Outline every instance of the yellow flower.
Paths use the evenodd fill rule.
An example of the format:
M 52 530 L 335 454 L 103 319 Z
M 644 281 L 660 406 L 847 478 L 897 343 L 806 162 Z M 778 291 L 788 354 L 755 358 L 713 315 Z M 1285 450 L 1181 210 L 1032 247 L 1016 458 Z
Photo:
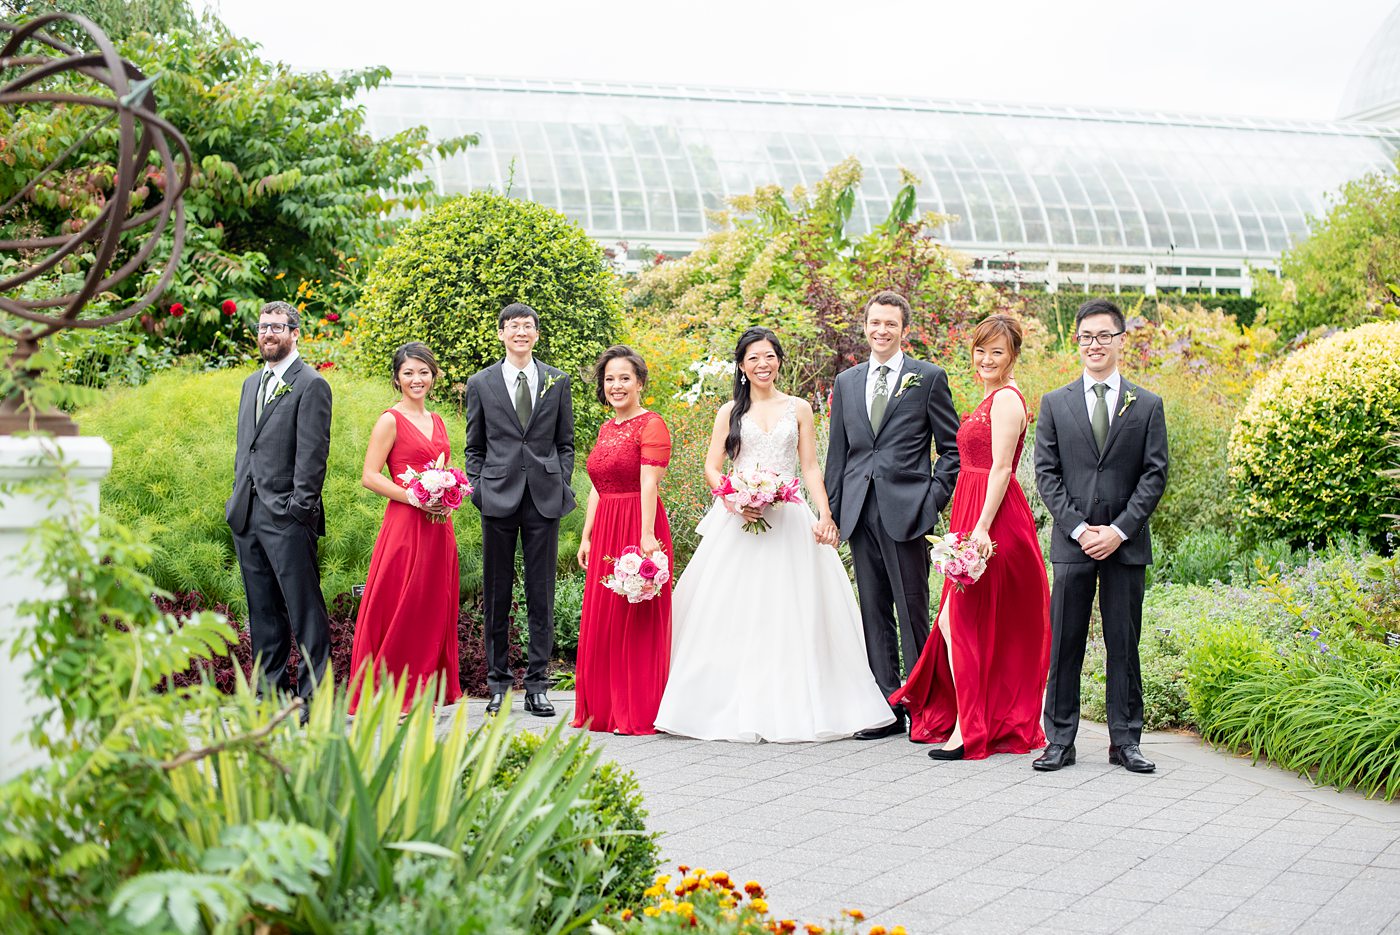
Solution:
M 906 929 L 900 925 L 895 925 L 890 931 L 889 935 L 907 935 Z
M 354 263 L 358 260 L 355 259 L 357 258 L 352 256 L 353 257 L 348 257 L 346 262 L 350 263 Z
M 751 908 L 760 914 L 767 913 L 768 909 L 766 901 L 760 897 L 754 897 L 751 902 Z
M 282 271 L 275 276 L 275 280 L 281 280 L 286 276 L 286 272 Z
M 655 918 L 660 916 L 660 910 L 652 906 L 648 906 L 643 909 L 644 914 L 649 917 Z
M 634 912 L 630 909 L 625 909 L 620 913 L 620 918 L 625 922 L 630 922 L 634 917 Z
M 823 935 L 825 930 L 820 926 L 815 924 L 807 924 L 804 929 L 808 935 Z
M 888 935 L 888 931 L 884 925 L 876 924 L 869 929 L 867 935 Z
M 694 915 L 694 905 L 688 901 L 686 902 L 682 902 L 677 905 L 675 911 L 678 914 L 690 916 Z
M 855 921 L 862 921 L 865 917 L 863 912 L 858 909 L 848 909 L 843 910 L 844 914 Z
M 656 877 L 655 883 L 661 887 L 665 887 L 669 882 L 671 878 L 670 875 L 660 875 Z
M 674 900 L 668 898 L 661 902 L 659 908 L 663 911 L 669 912 L 675 909 L 676 904 Z
M 662 887 L 658 884 L 647 888 L 644 892 L 645 897 L 654 898 L 661 896 L 663 892 Z

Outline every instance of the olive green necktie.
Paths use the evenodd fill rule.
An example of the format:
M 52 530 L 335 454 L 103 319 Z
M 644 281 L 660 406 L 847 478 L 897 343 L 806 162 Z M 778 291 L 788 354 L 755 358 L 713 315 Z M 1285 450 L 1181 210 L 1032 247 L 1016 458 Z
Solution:
M 1109 429 L 1109 417 L 1106 399 L 1106 393 L 1109 388 L 1106 383 L 1097 383 L 1092 388 L 1097 398 L 1092 409 L 1091 420 L 1092 430 L 1099 452 L 1103 452 Z
M 523 429 L 527 424 L 532 411 L 532 405 L 527 378 L 523 371 L 518 373 L 516 381 L 515 398 L 515 411 Z
M 881 365 L 878 369 L 878 375 L 875 385 L 873 398 L 870 411 L 870 419 L 872 431 L 877 433 L 884 415 L 888 401 L 888 391 L 887 376 L 890 369 L 889 365 Z

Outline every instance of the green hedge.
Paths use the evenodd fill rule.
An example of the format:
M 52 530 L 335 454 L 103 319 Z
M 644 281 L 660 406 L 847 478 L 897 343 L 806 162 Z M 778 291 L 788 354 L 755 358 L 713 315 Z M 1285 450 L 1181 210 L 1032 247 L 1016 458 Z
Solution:
M 246 610 L 244 591 L 223 509 L 232 485 L 236 431 L 235 412 L 241 383 L 249 371 L 211 372 L 165 371 L 141 387 L 109 391 L 98 404 L 74 414 L 84 434 L 102 436 L 114 447 L 113 470 L 102 486 L 102 511 L 132 527 L 153 543 L 153 561 L 147 570 L 161 588 L 175 592 L 200 591 L 209 606 L 225 602 L 241 617 Z M 386 501 L 362 487 L 360 481 L 369 433 L 379 414 L 397 399 L 386 381 L 368 380 L 337 370 L 326 372 L 334 395 L 330 453 L 324 489 L 327 535 L 320 543 L 321 586 L 328 601 L 364 581 Z M 482 577 L 480 520 L 475 508 L 465 507 L 455 520 L 463 602 L 480 594 Z M 561 526 L 560 569 L 565 575 L 572 569 L 584 512 L 581 508 L 565 517 Z M 447 426 L 454 462 L 460 464 L 465 424 L 459 413 L 446 406 L 437 409 Z M 574 484 L 587 484 L 579 458 Z
M 1191 292 L 1185 294 L 1165 292 L 1150 296 L 1140 292 L 1106 293 L 1091 293 L 1064 290 L 1053 293 L 1023 290 L 1022 295 L 1027 297 L 1030 308 L 1046 326 L 1049 332 L 1062 338 L 1072 333 L 1075 313 L 1086 300 L 1098 297 L 1109 298 L 1128 315 L 1138 308 L 1138 313 L 1153 319 L 1160 318 L 1157 305 L 1178 306 L 1190 306 L 1198 303 L 1208 309 L 1218 309 L 1234 317 L 1239 324 L 1247 326 L 1253 324 L 1260 308 L 1259 300 L 1252 297 Z
M 515 301 L 533 306 L 541 316 L 541 337 L 535 353 L 571 376 L 575 407 L 587 447 L 602 417 L 585 378 L 599 354 L 613 342 L 621 312 L 621 290 L 599 247 L 575 222 L 541 205 L 484 191 L 447 201 L 401 229 L 393 246 L 374 264 L 367 282 L 364 311 L 347 362 L 358 369 L 377 374 L 385 370 L 394 349 L 406 341 L 422 340 L 432 348 L 446 372 L 445 387 L 464 383 L 473 373 L 503 356 L 497 319 L 500 309 Z

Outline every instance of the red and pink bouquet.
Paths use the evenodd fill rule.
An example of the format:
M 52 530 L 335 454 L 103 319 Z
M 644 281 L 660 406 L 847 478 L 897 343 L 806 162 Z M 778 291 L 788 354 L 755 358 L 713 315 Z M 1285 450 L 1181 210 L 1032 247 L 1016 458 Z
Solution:
M 733 512 L 738 513 L 746 508 L 756 508 L 762 512 L 777 504 L 800 502 L 799 483 L 796 477 L 757 467 L 724 475 L 718 487 L 711 492 Z M 755 520 L 746 521 L 743 526 L 744 531 L 756 534 L 772 528 L 762 516 Z
M 986 570 L 988 557 L 982 555 L 969 535 L 964 533 L 949 533 L 943 536 L 926 536 L 931 545 L 930 556 L 935 570 L 952 582 L 959 591 L 976 582 Z
M 669 561 L 664 551 L 658 550 L 646 555 L 636 546 L 627 546 L 616 559 L 605 559 L 613 562 L 613 573 L 602 579 L 601 584 L 615 593 L 626 597 L 629 603 L 638 603 L 655 597 L 670 579 Z
M 459 469 L 445 466 L 445 457 L 440 455 L 435 462 L 427 464 L 420 470 L 409 468 L 398 476 L 398 480 L 404 485 L 411 504 L 421 507 L 445 506 L 450 513 L 461 507 L 466 498 L 470 497 L 474 489 L 465 474 Z M 434 522 L 448 522 L 448 516 L 430 512 L 430 519 Z

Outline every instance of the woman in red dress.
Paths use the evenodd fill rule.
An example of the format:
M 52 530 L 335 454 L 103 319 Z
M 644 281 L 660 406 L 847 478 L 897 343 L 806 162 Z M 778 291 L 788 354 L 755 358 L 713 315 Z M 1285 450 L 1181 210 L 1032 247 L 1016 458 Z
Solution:
M 986 395 L 957 432 L 960 468 L 951 507 L 949 530 L 969 534 L 989 560 L 983 576 L 960 592 L 945 580 L 936 626 L 906 684 L 889 699 L 908 708 L 911 741 L 942 744 L 928 755 L 937 760 L 980 759 L 995 753 L 1023 753 L 1045 746 L 1041 715 L 1051 639 L 1048 581 L 1031 510 L 1015 475 L 1030 418 L 1025 401 L 1011 375 L 1022 341 L 1020 324 L 1006 315 L 992 315 L 977 326 L 972 337 L 974 369 Z
M 425 401 L 440 371 L 432 352 L 422 343 L 412 341 L 396 350 L 393 360 L 393 385 L 402 397 L 375 422 L 366 454 L 361 483 L 389 500 L 374 548 L 354 634 L 351 677 L 363 681 L 368 662 L 378 683 L 386 675 L 409 682 L 404 707 L 422 690 L 434 691 L 440 703 L 453 703 L 461 697 L 457 632 L 460 581 L 455 531 L 444 506 L 416 507 L 398 478 L 407 468 L 421 470 L 441 457 L 444 465 L 450 457 L 449 437 L 441 417 L 425 409 Z M 352 714 L 358 703 L 360 681 L 353 686 Z M 387 463 L 389 476 L 382 473 Z
M 600 583 L 612 570 L 611 563 L 628 546 L 638 546 L 646 555 L 663 548 L 669 562 L 672 557 L 669 523 L 658 493 L 670 456 L 670 435 L 662 417 L 641 407 L 641 399 L 648 372 L 644 361 L 627 346 L 612 346 L 600 356 L 595 371 L 598 401 L 612 407 L 615 415 L 603 424 L 585 465 L 592 483 L 577 560 L 587 571 L 577 654 L 574 726 L 623 734 L 651 734 L 669 671 L 671 635 L 671 585 L 668 579 L 654 598 L 633 604 Z

